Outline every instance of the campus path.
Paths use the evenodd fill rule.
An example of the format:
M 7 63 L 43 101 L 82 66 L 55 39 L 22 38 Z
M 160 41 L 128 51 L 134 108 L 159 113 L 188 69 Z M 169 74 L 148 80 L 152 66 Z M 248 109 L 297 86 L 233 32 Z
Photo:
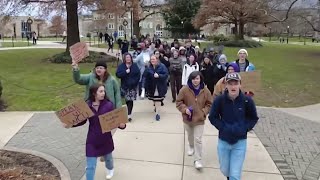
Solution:
M 219 170 L 216 148 L 217 138 L 217 131 L 207 120 L 203 141 L 204 148 L 203 161 L 205 167 L 203 171 L 199 172 L 194 169 L 192 163 L 192 158 L 185 155 L 187 143 L 180 116 L 171 100 L 170 91 L 163 107 L 161 122 L 154 121 L 152 104 L 147 100 L 140 100 L 135 102 L 133 123 L 129 123 L 126 130 L 118 130 L 114 137 L 116 148 L 114 153 L 116 172 L 114 180 L 133 179 L 175 180 L 212 179 L 224 179 Z M 244 168 L 243 179 L 250 180 L 306 179 L 318 180 L 320 175 L 320 123 L 304 115 L 298 115 L 298 109 L 311 109 L 306 107 L 294 109 L 295 115 L 288 114 L 288 109 L 258 108 L 260 120 L 253 132 L 249 134 L 247 155 Z M 53 112 L 20 112 L 20 116 L 15 112 L 1 112 L 0 117 L 0 141 L 6 147 L 13 147 L 38 151 L 52 156 L 63 162 L 68 169 L 73 180 L 77 180 L 83 177 L 85 166 L 84 150 L 87 126 L 71 129 L 64 129 Z M 97 171 L 97 179 L 102 179 L 105 175 L 103 164 L 99 163 Z M 311 113 L 317 118 L 320 110 L 317 105 Z M 42 48 L 37 46 L 31 48 Z M 102 51 L 106 49 L 96 49 Z

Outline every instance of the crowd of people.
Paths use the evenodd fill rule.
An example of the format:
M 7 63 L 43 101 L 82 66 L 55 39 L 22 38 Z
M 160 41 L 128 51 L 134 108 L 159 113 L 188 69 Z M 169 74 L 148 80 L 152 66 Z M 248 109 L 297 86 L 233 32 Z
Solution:
M 154 119 L 158 122 L 161 118 L 161 107 L 165 105 L 163 100 L 166 96 L 170 85 L 172 96 L 172 102 L 176 104 L 177 109 L 181 112 L 183 125 L 187 133 L 189 147 L 187 152 L 188 156 L 194 156 L 194 167 L 199 170 L 203 168 L 202 159 L 202 138 L 205 121 L 209 114 L 209 122 L 219 130 L 218 154 L 221 172 L 230 180 L 240 180 L 242 168 L 246 153 L 247 133 L 253 129 L 259 118 L 258 118 L 255 105 L 250 93 L 241 91 L 241 77 L 239 72 L 255 71 L 255 66 L 247 59 L 248 53 L 246 49 L 240 49 L 237 54 L 239 58 L 232 62 L 228 62 L 227 56 L 214 48 L 205 49 L 201 52 L 199 45 L 195 47 L 189 39 L 182 44 L 176 39 L 170 44 L 159 39 L 151 40 L 148 36 L 139 40 L 133 39 L 133 53 L 128 53 L 129 42 L 121 45 L 123 63 L 118 66 L 115 78 L 108 71 L 107 63 L 101 59 L 97 60 L 94 70 L 88 74 L 81 74 L 78 62 L 72 62 L 74 82 L 86 86 L 85 100 L 95 115 L 88 119 L 89 125 L 86 147 L 87 164 L 86 173 L 87 180 L 93 180 L 98 156 L 104 161 L 107 169 L 107 179 L 111 179 L 114 174 L 114 170 L 112 154 L 114 147 L 112 136 L 115 132 L 102 133 L 98 116 L 118 108 L 122 107 L 122 98 L 126 101 L 128 112 L 128 121 L 133 122 L 132 112 L 135 100 L 147 98 L 153 102 L 154 108 Z M 120 124 L 119 129 L 126 129 L 126 124 Z M 84 125 L 87 121 L 85 121 L 71 127 Z M 117 83 L 116 77 L 120 79 L 121 85 Z M 66 129 L 71 126 L 65 125 Z

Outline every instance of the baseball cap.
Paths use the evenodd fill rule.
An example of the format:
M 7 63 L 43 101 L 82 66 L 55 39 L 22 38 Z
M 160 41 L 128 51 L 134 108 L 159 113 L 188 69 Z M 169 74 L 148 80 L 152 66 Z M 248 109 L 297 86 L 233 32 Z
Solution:
M 235 73 L 228 73 L 226 76 L 226 82 L 231 81 L 229 80 L 241 81 L 241 77 L 239 73 L 233 72 Z

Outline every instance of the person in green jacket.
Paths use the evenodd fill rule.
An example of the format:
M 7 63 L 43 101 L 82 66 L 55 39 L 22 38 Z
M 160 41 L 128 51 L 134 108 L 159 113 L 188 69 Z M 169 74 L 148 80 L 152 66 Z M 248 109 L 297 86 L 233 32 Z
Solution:
M 106 61 L 99 59 L 96 63 L 94 71 L 88 74 L 80 74 L 80 71 L 78 63 L 74 63 L 72 64 L 73 70 L 73 78 L 76 83 L 82 85 L 86 85 L 85 100 L 89 99 L 88 98 L 89 94 L 89 88 L 93 85 L 99 83 L 103 84 L 106 88 L 106 93 L 110 100 L 113 104 L 115 109 L 116 108 L 121 108 L 122 104 L 120 92 L 120 87 L 117 81 L 113 76 L 109 74 Z

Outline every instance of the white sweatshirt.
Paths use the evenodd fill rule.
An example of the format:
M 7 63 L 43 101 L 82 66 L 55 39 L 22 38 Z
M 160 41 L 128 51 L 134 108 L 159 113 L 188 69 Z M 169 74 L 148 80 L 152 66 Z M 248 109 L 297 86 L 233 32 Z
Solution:
M 187 85 L 188 79 L 189 79 L 189 75 L 194 71 L 199 71 L 199 66 L 197 62 L 193 65 L 185 64 L 183 68 L 182 79 L 182 85 Z

